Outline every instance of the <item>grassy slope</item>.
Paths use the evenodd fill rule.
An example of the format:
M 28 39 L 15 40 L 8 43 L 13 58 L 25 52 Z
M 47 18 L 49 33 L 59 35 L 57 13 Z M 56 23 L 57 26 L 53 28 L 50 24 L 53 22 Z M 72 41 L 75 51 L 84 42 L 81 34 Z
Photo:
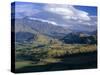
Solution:
M 17 70 L 22 68 L 23 69 L 25 67 L 31 66 L 29 68 L 33 66 L 33 67 L 38 66 L 51 64 L 56 63 L 62 62 L 63 59 L 64 61 L 64 63 L 68 63 L 68 62 L 73 65 L 73 61 L 74 63 L 73 58 L 76 62 L 76 60 L 79 61 L 75 63 L 81 62 L 79 60 L 79 58 L 82 58 L 83 60 L 86 59 L 87 61 L 89 57 L 89 60 L 92 55 L 90 57 L 89 55 L 85 57 L 84 55 L 83 57 L 80 55 L 76 55 L 74 59 L 73 55 L 75 54 L 79 54 L 83 53 L 83 54 L 87 53 L 91 53 L 96 51 L 96 46 L 94 45 L 76 45 L 78 44 L 73 45 L 69 44 L 71 45 L 67 44 L 62 46 L 60 46 L 56 44 L 54 45 L 55 44 L 51 45 L 48 45 L 50 46 L 46 48 L 46 46 L 38 48 L 33 48 L 33 50 L 30 50 L 31 52 L 32 53 L 32 52 L 37 55 L 38 55 L 42 54 L 43 55 L 41 56 L 37 56 L 37 57 L 39 60 L 40 61 L 32 60 L 29 61 L 29 58 L 27 61 L 26 59 L 21 61 L 16 61 L 16 68 Z M 46 51 L 45 55 L 44 55 L 43 54 L 43 50 L 45 52 Z M 27 52 L 26 55 L 29 53 L 26 51 Z M 82 63 L 86 63 L 84 62 L 82 61 Z M 70 57 L 68 57 L 69 54 Z M 91 60 L 90 60 L 91 62 L 93 61 Z M 41 57 L 43 56 L 44 56 L 45 57 Z M 30 54 L 32 55 L 34 54 L 32 54 Z M 24 55 L 23 57 L 25 57 Z M 25 52 L 24 53 L 25 55 Z M 34 63 L 35 62 L 37 63 Z

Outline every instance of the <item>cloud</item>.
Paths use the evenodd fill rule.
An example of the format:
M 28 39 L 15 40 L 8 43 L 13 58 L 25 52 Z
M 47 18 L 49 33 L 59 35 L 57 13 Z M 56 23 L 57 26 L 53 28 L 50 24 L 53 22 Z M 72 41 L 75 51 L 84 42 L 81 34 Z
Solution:
M 68 5 L 62 4 L 64 5 L 59 4 L 61 5 L 55 4 L 43 4 L 45 5 L 41 7 L 42 9 L 37 8 L 38 5 L 30 4 L 22 4 L 24 5 L 20 4 L 21 5 L 17 4 L 16 5 L 16 9 L 15 7 L 16 15 L 23 16 L 31 16 L 38 15 L 38 12 L 40 15 L 40 12 L 44 12 L 45 13 L 49 12 L 50 13 L 55 13 L 53 14 L 57 15 L 61 17 L 61 19 L 70 20 L 80 20 L 85 21 L 89 21 L 92 19 L 89 17 L 89 13 L 86 12 L 75 8 L 74 6 Z
M 29 4 L 27 4 L 29 3 L 25 4 L 24 3 L 22 4 L 16 4 L 16 10 L 15 8 L 16 14 L 18 17 L 23 17 L 27 16 L 30 17 L 31 20 L 38 20 L 42 22 L 46 22 L 51 24 L 65 27 L 66 29 L 68 28 L 79 29 L 83 30 L 81 29 L 87 29 L 92 27 L 92 29 L 96 29 L 97 23 L 97 16 L 93 16 L 91 17 L 88 12 L 81 10 L 77 9 L 73 6 L 72 5 L 68 5 L 62 4 L 64 5 L 60 4 L 41 4 L 43 5 L 39 4 L 33 4 L 35 3 Z
M 62 18 L 67 19 L 81 20 L 88 21 L 90 20 L 90 17 L 88 16 L 89 14 L 87 12 L 77 9 L 73 6 L 69 5 L 60 5 L 53 4 L 49 5 L 46 5 L 44 8 L 44 10 L 49 12 L 57 14 L 62 16 Z
M 41 11 L 33 7 L 34 6 L 30 4 L 29 6 L 29 4 L 17 5 L 17 3 L 15 9 L 16 15 L 21 14 L 23 16 L 32 16 L 40 12 L 41 12 Z
M 39 18 L 35 18 L 31 17 L 28 19 L 33 20 L 37 20 L 42 22 L 46 22 L 54 25 L 58 25 L 56 22 L 48 20 L 41 19 Z

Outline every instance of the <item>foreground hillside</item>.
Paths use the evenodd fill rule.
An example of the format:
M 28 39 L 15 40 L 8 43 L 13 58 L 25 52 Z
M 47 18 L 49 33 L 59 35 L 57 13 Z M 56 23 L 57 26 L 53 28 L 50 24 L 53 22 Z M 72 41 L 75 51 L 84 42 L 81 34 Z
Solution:
M 56 62 L 57 61 L 59 62 L 45 64 L 45 65 L 41 62 L 35 65 L 34 65 L 32 61 L 22 61 L 16 62 L 16 67 L 17 65 L 16 71 L 17 73 L 28 72 L 33 72 L 46 71 L 50 71 L 63 70 L 67 70 L 80 69 L 84 69 L 97 68 L 97 52 L 92 52 L 88 53 L 76 54 L 73 55 L 61 57 L 63 58 L 62 61 L 59 61 L 59 58 L 58 61 L 56 57 Z M 55 61 L 55 59 L 50 59 L 50 58 L 47 60 L 54 61 Z
M 96 57 L 97 53 L 95 52 L 97 52 L 96 45 L 88 45 L 86 44 L 82 45 L 78 44 L 67 44 L 63 45 L 57 44 L 52 44 L 47 45 L 31 46 L 26 45 L 28 46 L 23 45 L 20 49 L 16 50 L 16 72 L 26 72 L 31 71 L 29 72 L 36 71 L 42 71 L 46 70 L 48 71 L 57 70 L 72 69 L 77 68 L 75 69 L 84 68 L 96 68 L 96 60 L 97 62 Z

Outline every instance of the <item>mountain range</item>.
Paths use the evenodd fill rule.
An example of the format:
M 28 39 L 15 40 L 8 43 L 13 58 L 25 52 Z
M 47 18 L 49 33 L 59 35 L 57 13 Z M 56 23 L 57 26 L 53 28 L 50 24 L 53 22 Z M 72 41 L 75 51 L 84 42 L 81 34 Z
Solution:
M 58 40 L 65 43 L 71 43 L 69 44 L 74 43 L 84 44 L 87 43 L 96 43 L 96 36 L 97 38 L 96 32 L 97 34 L 96 30 L 94 31 L 78 31 L 69 29 L 62 26 L 59 26 L 47 21 L 43 21 L 36 19 L 30 19 L 29 17 L 25 17 L 21 19 L 12 19 L 12 22 L 16 21 L 15 22 L 15 28 L 16 42 L 33 42 L 38 40 L 38 38 L 41 39 L 42 37 L 42 41 L 44 38 L 46 42 L 47 41 L 53 40 L 54 42 L 54 39 Z M 13 28 L 13 23 L 12 26 Z M 44 42 L 43 40 L 42 42 Z

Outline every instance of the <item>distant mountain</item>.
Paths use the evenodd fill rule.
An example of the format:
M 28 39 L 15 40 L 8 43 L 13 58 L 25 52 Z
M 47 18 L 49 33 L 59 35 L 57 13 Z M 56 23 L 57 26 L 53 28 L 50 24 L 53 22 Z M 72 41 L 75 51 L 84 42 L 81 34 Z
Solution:
M 70 33 L 70 30 L 64 28 L 64 27 L 53 25 L 52 23 L 44 22 L 43 22 L 39 20 L 30 20 L 30 19 L 26 17 L 22 19 L 16 19 L 15 22 L 15 32 L 28 32 L 37 34 L 38 33 L 52 37 L 59 37 L 57 38 L 62 37 L 67 34 Z
M 22 19 L 14 19 L 16 20 L 12 19 L 12 32 L 14 32 L 13 28 L 14 30 L 14 21 L 15 23 L 15 28 L 16 42 L 28 42 L 37 41 L 37 39 L 41 37 L 41 39 L 44 38 L 42 39 L 47 39 L 47 36 L 50 42 L 51 37 L 54 38 L 61 38 L 65 36 L 65 35 L 69 33 L 70 32 L 62 27 L 51 24 L 53 23 L 44 22 L 37 20 L 30 20 L 30 19 L 26 17 Z
M 60 39 L 65 43 L 70 44 L 77 44 L 75 43 L 80 44 L 96 44 L 97 43 L 97 39 L 96 35 L 91 35 L 80 33 L 81 34 L 75 33 L 69 33 L 71 34 L 67 34 L 64 38 Z
M 16 32 L 15 34 L 16 38 L 16 42 L 31 42 L 35 40 L 36 40 L 37 36 L 34 34 L 27 32 Z
M 82 44 L 87 44 L 85 43 L 89 44 L 96 43 L 97 33 L 96 31 L 86 32 L 88 31 L 72 31 L 69 29 L 65 28 L 61 26 L 56 25 L 53 23 L 51 22 L 50 24 L 50 21 L 47 21 L 35 19 L 33 20 L 28 17 L 23 17 L 25 18 L 17 19 L 12 19 L 12 30 L 14 26 L 14 20 L 15 22 L 15 28 L 16 42 L 36 42 L 40 43 L 38 42 L 42 43 L 40 42 L 45 43 L 43 42 L 48 43 L 53 40 L 54 42 L 56 38 L 56 42 L 60 42 L 64 41 L 62 42 L 67 43 L 71 44 L 73 43 Z M 13 29 L 12 31 L 14 31 Z

